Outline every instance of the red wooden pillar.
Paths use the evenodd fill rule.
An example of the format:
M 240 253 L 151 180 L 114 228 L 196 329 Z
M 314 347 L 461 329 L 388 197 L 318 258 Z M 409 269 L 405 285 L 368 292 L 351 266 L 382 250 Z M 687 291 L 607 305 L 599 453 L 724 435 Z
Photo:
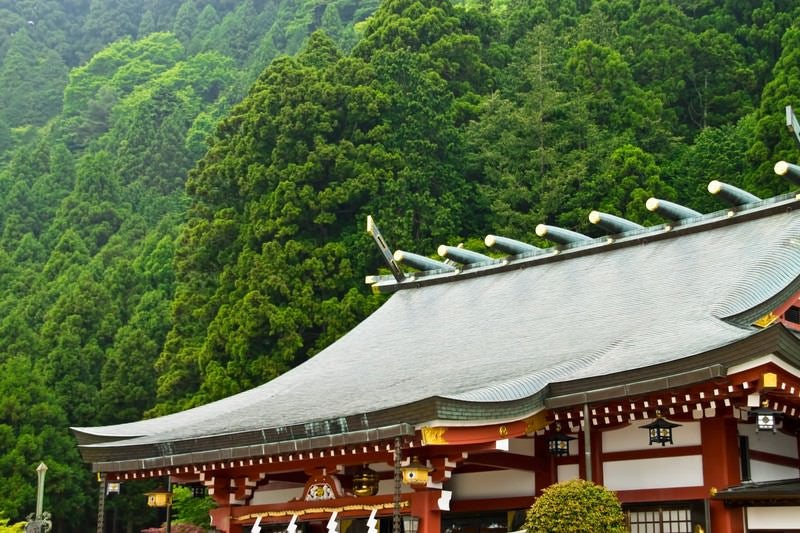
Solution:
M 550 454 L 548 441 L 546 437 L 537 435 L 534 439 L 534 452 L 536 468 L 535 469 L 535 478 L 535 496 L 541 495 L 542 490 L 555 483 L 557 470 L 557 458 Z
M 602 434 L 600 431 L 592 431 L 590 422 L 588 426 L 591 436 L 591 457 L 593 478 L 592 479 L 593 483 L 600 485 L 604 485 L 603 465 L 603 457 Z
M 715 417 L 701 420 L 701 430 L 704 485 L 709 494 L 714 489 L 721 490 L 741 483 L 740 468 L 740 456 L 738 439 L 737 424 L 735 419 L 719 417 Z M 710 533 L 744 533 L 744 525 L 742 508 L 726 508 L 721 500 L 709 500 L 711 526 Z
M 410 514 L 420 518 L 418 533 L 441 533 L 441 511 L 439 510 L 438 501 L 441 495 L 441 490 L 422 490 L 411 493 L 410 506 Z
M 231 512 L 232 508 L 229 506 L 221 506 L 215 508 L 210 511 L 212 525 L 219 531 L 223 533 L 242 533 L 242 525 L 234 523 L 231 519 Z

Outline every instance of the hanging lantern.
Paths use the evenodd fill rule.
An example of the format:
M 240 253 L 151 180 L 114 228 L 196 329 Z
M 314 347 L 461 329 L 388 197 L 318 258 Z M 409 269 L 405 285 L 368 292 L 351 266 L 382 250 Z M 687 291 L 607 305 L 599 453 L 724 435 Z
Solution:
M 783 414 L 782 412 L 774 410 L 768 407 L 769 401 L 764 399 L 762 402 L 762 407 L 750 410 L 749 417 L 755 417 L 756 425 L 756 431 L 769 431 L 776 432 L 776 420 L 780 418 Z
M 650 423 L 639 427 L 649 430 L 649 444 L 658 443 L 665 447 L 665 443 L 673 444 L 672 433 L 673 428 L 682 426 L 678 424 L 670 422 L 663 418 L 660 411 L 656 411 L 656 419 Z
M 365 496 L 372 496 L 377 494 L 379 485 L 379 477 L 378 473 L 371 469 L 367 465 L 363 465 L 353 476 L 352 490 L 353 494 L 360 497 Z
M 426 485 L 428 480 L 429 474 L 427 466 L 421 463 L 415 455 L 408 465 L 401 467 L 403 482 L 408 485 Z
M 555 427 L 555 433 L 549 438 L 548 447 L 550 454 L 556 456 L 569 456 L 569 442 L 576 439 L 575 438 L 562 432 L 562 428 L 560 423 L 557 423 Z
M 171 505 L 172 501 L 172 492 L 161 488 L 152 491 L 144 494 L 148 497 L 147 505 L 151 507 L 167 507 Z
M 409 515 L 403 515 L 402 518 L 403 529 L 403 533 L 418 533 L 420 518 L 415 516 Z

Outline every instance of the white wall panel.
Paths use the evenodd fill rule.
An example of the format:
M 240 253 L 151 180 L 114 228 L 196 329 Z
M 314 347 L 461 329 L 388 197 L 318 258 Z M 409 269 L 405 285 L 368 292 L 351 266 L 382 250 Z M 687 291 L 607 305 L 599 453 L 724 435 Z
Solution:
M 534 442 L 535 442 L 533 438 L 515 438 L 509 440 L 509 452 L 522 455 L 531 456 L 535 456 L 534 449 Z
M 254 505 L 284 503 L 294 500 L 303 496 L 303 486 L 299 486 L 296 488 L 270 490 L 268 489 L 255 491 L 251 503 Z
M 456 474 L 453 476 L 448 488 L 453 491 L 452 500 L 461 500 L 526 496 L 531 496 L 535 494 L 535 475 L 531 472 L 516 470 Z
M 749 441 L 750 449 L 760 451 L 772 453 L 787 457 L 798 458 L 798 446 L 796 437 L 785 434 L 778 430 L 776 433 L 768 432 L 755 432 L 755 424 L 745 424 L 739 423 L 737 428 L 740 435 L 749 437 Z
M 797 529 L 800 524 L 800 507 L 750 507 L 746 509 L 748 529 L 753 530 L 757 529 L 783 531 Z
M 603 453 L 631 451 L 652 448 L 649 444 L 648 432 L 640 427 L 653 421 L 654 419 L 636 421 L 619 429 L 602 432 Z M 676 446 L 692 446 L 701 444 L 700 422 L 681 422 L 681 426 L 673 429 L 673 440 Z
M 603 478 L 605 486 L 613 490 L 626 490 L 702 486 L 703 482 L 702 456 L 698 455 L 607 462 L 603 463 Z
M 579 465 L 575 464 L 569 465 L 557 465 L 557 481 L 566 481 L 580 478 L 579 471 Z
M 792 467 L 763 462 L 761 461 L 751 460 L 751 481 L 758 482 L 797 478 L 800 473 L 800 470 L 796 467 Z

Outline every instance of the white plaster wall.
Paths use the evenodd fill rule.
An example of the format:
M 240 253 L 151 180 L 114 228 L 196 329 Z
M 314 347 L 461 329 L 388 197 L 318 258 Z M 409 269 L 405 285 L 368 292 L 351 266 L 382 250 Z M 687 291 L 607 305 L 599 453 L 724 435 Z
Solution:
M 755 424 L 744 424 L 740 423 L 738 426 L 738 431 L 740 435 L 749 437 L 749 441 L 750 449 L 760 451 L 767 452 L 787 457 L 798 458 L 798 446 L 796 437 L 788 435 L 780 431 L 775 433 L 769 432 L 755 432 Z
M 534 447 L 534 442 L 535 442 L 533 438 L 515 438 L 509 440 L 509 452 L 516 454 L 530 456 L 535 456 Z
M 267 484 L 266 488 L 255 491 L 252 500 L 253 505 L 284 503 L 291 501 L 298 498 L 302 497 L 304 487 L 301 485 L 296 488 L 280 489 L 270 490 Z
M 603 478 L 605 486 L 613 490 L 626 490 L 699 486 L 703 485 L 702 455 L 683 456 L 607 462 L 603 463 Z
M 571 480 L 580 478 L 579 471 L 579 464 L 571 464 L 569 465 L 557 465 L 557 480 L 558 482 Z
M 751 460 L 751 480 L 755 482 L 779 480 L 797 478 L 800 476 L 800 469 L 797 467 L 792 467 L 763 462 L 761 461 Z
M 794 507 L 748 507 L 746 512 L 748 529 L 753 530 L 758 529 L 784 531 L 792 529 L 797 529 L 800 524 L 800 507 L 796 506 Z
M 631 451 L 652 448 L 649 444 L 648 432 L 640 427 L 653 421 L 653 419 L 634 422 L 619 429 L 602 432 L 602 447 L 604 453 Z M 692 446 L 701 444 L 700 422 L 682 422 L 680 427 L 673 428 L 673 441 L 676 446 Z
M 453 492 L 452 500 L 461 500 L 526 496 L 532 496 L 535 492 L 535 475 L 531 472 L 516 470 L 505 470 L 501 471 L 454 474 L 447 488 Z
M 393 477 L 388 479 L 383 479 L 379 481 L 379 486 L 377 494 L 394 494 L 394 481 Z M 413 492 L 413 489 L 406 485 L 401 483 L 401 493 L 408 493 Z

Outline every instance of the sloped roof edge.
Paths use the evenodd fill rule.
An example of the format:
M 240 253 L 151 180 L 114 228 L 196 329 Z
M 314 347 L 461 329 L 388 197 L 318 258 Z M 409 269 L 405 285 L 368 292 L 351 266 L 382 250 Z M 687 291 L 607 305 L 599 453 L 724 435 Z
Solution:
M 785 479 L 761 482 L 755 482 L 751 481 L 719 491 L 713 495 L 711 499 L 722 500 L 726 505 L 733 506 L 784 506 L 789 505 L 793 506 L 800 505 L 800 478 Z
M 522 418 L 542 408 L 555 409 L 642 394 L 688 385 L 726 376 L 728 368 L 753 357 L 771 352 L 795 364 L 800 364 L 800 340 L 779 323 L 730 345 L 664 364 L 605 376 L 550 384 L 533 396 L 513 402 L 469 402 L 436 397 L 385 411 L 372 413 L 361 419 L 366 423 L 374 423 L 374 427 L 358 427 L 355 420 L 349 422 L 350 430 L 326 434 L 314 433 L 314 428 L 332 428 L 326 421 L 300 426 L 257 430 L 235 434 L 216 435 L 185 441 L 150 443 L 137 442 L 137 438 L 102 442 L 84 437 L 79 447 L 84 460 L 93 463 L 97 471 L 120 471 L 174 466 L 221 460 L 303 451 L 355 443 L 373 442 L 399 436 L 409 437 L 415 435 L 415 428 L 435 420 L 440 422 L 444 420 L 457 425 L 486 424 L 487 420 L 506 421 Z
M 545 402 L 548 408 L 619 398 L 632 394 L 638 394 L 687 385 L 727 375 L 727 368 L 764 354 L 772 352 L 795 365 L 800 365 L 800 339 L 781 324 L 777 323 L 762 330 L 756 330 L 749 336 L 733 343 L 682 359 L 616 374 L 559 382 L 550 384 L 551 395 Z

